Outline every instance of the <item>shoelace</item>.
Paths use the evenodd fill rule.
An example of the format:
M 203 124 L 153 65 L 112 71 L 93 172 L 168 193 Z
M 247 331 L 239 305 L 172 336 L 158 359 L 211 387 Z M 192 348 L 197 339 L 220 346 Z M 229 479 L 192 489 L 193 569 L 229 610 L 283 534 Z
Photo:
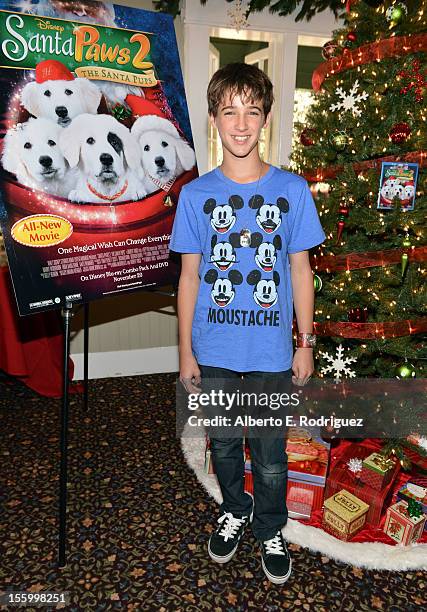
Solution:
M 271 539 L 264 542 L 266 549 L 266 554 L 286 555 L 286 548 L 280 536 L 280 533 L 279 533 Z
M 218 523 L 222 523 L 225 521 L 227 521 L 219 532 L 219 535 L 223 536 L 225 541 L 228 541 L 229 538 L 233 538 L 236 534 L 241 525 L 245 522 L 246 517 L 241 518 L 241 519 L 234 517 L 232 513 L 226 513 L 218 519 Z

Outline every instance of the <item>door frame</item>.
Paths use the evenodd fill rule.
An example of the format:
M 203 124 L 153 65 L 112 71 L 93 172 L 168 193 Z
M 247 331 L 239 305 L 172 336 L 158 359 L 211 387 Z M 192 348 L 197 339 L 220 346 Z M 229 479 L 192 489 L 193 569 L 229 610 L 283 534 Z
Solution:
M 293 113 L 298 49 L 299 44 L 322 46 L 331 36 L 331 32 L 340 25 L 330 11 L 324 11 L 308 22 L 295 22 L 295 14 L 280 18 L 266 11 L 249 15 L 250 24 L 243 30 L 237 31 L 229 25 L 227 13 L 231 5 L 224 0 L 213 0 L 202 7 L 199 0 L 184 0 L 181 15 L 184 31 L 184 79 L 199 172 L 204 174 L 208 169 L 208 154 L 207 109 L 206 92 L 209 79 L 209 51 L 210 37 L 265 41 L 271 44 L 273 57 L 273 81 L 275 88 L 274 120 L 277 128 L 272 132 L 271 146 L 273 153 L 271 161 L 277 165 L 288 165 L 292 146 Z

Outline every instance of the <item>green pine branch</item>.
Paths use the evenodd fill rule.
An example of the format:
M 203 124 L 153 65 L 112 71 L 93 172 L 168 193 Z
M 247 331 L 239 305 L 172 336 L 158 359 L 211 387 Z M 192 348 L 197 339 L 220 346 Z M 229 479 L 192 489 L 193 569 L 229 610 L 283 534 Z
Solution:
M 317 0 L 313 1 L 303 0 L 251 0 L 248 6 L 247 12 L 247 16 L 256 12 L 260 12 L 267 8 L 273 13 L 283 17 L 293 13 L 298 8 L 300 9 L 294 20 L 299 21 L 305 19 L 308 21 L 319 12 L 329 9 L 333 12 L 335 16 L 342 12 L 343 6 L 341 0 Z M 172 14 L 174 18 L 180 13 L 179 0 L 159 0 L 152 2 L 156 11 Z M 201 4 L 205 5 L 208 0 L 200 0 Z M 227 2 L 233 2 L 233 0 L 227 0 Z

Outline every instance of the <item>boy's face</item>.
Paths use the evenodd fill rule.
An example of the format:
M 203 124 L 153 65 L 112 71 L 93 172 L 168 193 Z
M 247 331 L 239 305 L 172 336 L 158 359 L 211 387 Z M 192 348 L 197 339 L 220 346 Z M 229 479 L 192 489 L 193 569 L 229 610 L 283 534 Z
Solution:
M 270 120 L 270 113 L 266 118 L 264 115 L 263 106 L 261 101 L 251 100 L 250 96 L 242 98 L 238 94 L 231 96 L 227 93 L 219 105 L 217 114 L 216 116 L 210 115 L 210 121 L 217 129 L 223 145 L 224 155 L 228 154 L 234 157 L 240 158 L 244 158 L 252 154 L 258 154 L 257 146 L 262 128 L 267 126 Z

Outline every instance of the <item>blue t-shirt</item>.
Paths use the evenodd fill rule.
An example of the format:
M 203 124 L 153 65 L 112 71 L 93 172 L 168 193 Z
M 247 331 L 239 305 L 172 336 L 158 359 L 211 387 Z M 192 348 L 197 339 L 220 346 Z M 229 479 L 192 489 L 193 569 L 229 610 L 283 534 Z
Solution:
M 269 170 L 258 182 L 238 183 L 226 177 L 218 168 L 186 184 L 181 191 L 169 249 L 181 253 L 201 253 L 199 290 L 192 325 L 192 347 L 197 362 L 202 365 L 221 367 L 240 372 L 256 370 L 274 372 L 286 370 L 291 367 L 293 355 L 292 337 L 293 303 L 289 260 L 288 255 L 311 248 L 323 242 L 325 238 L 307 182 L 297 175 L 270 166 Z

